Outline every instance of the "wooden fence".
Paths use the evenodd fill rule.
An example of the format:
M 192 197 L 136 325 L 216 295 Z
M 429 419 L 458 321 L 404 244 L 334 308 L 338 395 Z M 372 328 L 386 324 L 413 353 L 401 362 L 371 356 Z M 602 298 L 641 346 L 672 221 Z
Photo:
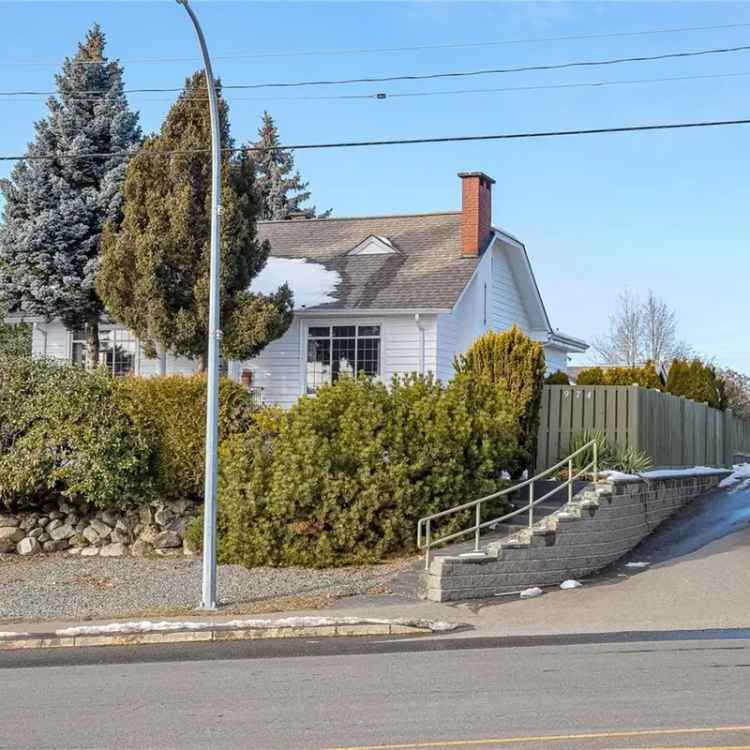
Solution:
M 646 452 L 657 467 L 683 467 L 699 465 L 730 466 L 738 453 L 750 454 L 750 422 L 736 417 L 729 411 L 723 412 L 684 398 L 637 386 L 576 386 L 550 385 L 544 387 L 538 444 L 536 471 L 546 469 L 569 454 L 574 435 L 587 430 L 602 430 L 612 445 L 638 448 Z

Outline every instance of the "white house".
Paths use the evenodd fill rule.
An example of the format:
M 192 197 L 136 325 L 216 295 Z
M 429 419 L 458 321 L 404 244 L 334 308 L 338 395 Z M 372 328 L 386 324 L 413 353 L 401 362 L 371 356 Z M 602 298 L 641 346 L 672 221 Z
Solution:
M 394 374 L 431 371 L 442 380 L 451 379 L 453 356 L 463 352 L 477 336 L 490 329 L 503 330 L 515 324 L 544 345 L 548 371 L 566 370 L 568 354 L 586 351 L 587 343 L 551 327 L 523 242 L 491 223 L 491 187 L 495 182 L 483 173 L 461 173 L 462 210 L 424 214 L 316 219 L 296 218 L 258 223 L 259 238 L 269 240 L 272 248 L 268 265 L 252 284 L 253 291 L 271 291 L 287 280 L 294 292 L 296 309 L 290 329 L 252 361 L 227 363 L 230 378 L 251 382 L 265 401 L 288 407 L 300 397 L 345 372 L 365 372 L 388 382 Z M 157 359 L 147 359 L 134 336 L 119 325 L 102 325 L 102 357 L 115 374 L 195 373 L 196 362 L 164 353 Z M 83 338 L 56 322 L 34 323 L 33 354 L 81 363 L 83 352 Z

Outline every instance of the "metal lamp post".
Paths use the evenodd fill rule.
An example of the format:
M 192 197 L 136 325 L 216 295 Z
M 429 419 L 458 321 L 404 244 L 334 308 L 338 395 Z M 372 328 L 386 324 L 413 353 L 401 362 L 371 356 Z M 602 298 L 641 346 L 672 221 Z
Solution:
M 222 335 L 220 328 L 220 253 L 219 248 L 221 205 L 221 149 L 219 111 L 214 79 L 206 42 L 198 20 L 187 0 L 177 0 L 186 10 L 194 26 L 202 54 L 208 94 L 211 122 L 212 162 L 210 263 L 210 283 L 207 404 L 205 466 L 204 507 L 203 570 L 201 610 L 215 610 L 217 606 L 216 561 L 216 498 L 218 463 L 219 354 Z

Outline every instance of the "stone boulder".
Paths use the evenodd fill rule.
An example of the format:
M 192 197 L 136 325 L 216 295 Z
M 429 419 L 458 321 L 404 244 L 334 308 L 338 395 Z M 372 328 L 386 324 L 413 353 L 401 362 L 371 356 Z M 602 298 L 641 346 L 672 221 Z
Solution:
M 63 524 L 63 525 L 53 529 L 50 533 L 51 540 L 55 541 L 60 540 L 68 539 L 75 536 L 76 532 L 73 526 L 67 524 Z
M 99 554 L 103 557 L 117 557 L 125 555 L 128 553 L 128 548 L 125 544 L 117 542 L 106 545 L 100 548 Z
M 162 549 L 168 549 L 177 548 L 182 546 L 182 540 L 179 534 L 173 531 L 165 531 L 159 534 L 158 534 L 153 543 L 154 546 L 157 550 Z
M 26 537 L 19 542 L 16 548 L 16 552 L 20 555 L 25 556 L 37 554 L 42 550 L 41 546 L 35 537 Z

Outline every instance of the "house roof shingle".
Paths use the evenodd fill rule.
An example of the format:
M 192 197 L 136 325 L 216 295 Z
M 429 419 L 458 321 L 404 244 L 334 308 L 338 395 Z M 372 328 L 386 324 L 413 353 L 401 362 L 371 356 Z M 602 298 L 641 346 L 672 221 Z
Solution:
M 447 212 L 426 214 L 295 220 L 258 222 L 259 237 L 270 241 L 272 257 L 302 258 L 337 272 L 342 280 L 333 293 L 336 301 L 310 309 L 330 310 L 347 309 L 451 309 L 478 265 L 479 259 L 462 257 L 460 253 L 462 212 Z M 370 235 L 388 238 L 396 249 L 393 253 L 348 256 L 349 252 Z

